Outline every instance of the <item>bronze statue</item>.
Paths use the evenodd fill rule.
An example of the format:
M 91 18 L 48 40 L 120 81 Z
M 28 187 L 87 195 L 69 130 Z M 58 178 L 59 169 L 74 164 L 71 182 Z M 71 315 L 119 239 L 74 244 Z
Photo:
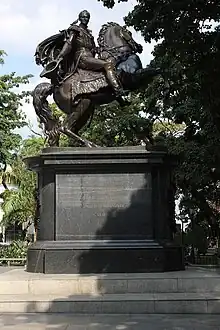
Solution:
M 95 105 L 104 104 L 117 100 L 122 107 L 127 103 L 126 96 L 128 92 L 146 86 L 154 76 L 158 74 L 158 71 L 150 67 L 143 69 L 140 59 L 136 53 L 141 53 L 143 49 L 141 45 L 133 41 L 132 34 L 125 28 L 116 23 L 108 23 L 102 26 L 98 39 L 98 46 L 97 48 L 91 32 L 88 28 L 88 24 L 90 19 L 90 15 L 88 11 L 84 10 L 79 15 L 77 21 L 73 22 L 68 29 L 48 38 L 38 45 L 35 55 L 37 65 L 41 64 L 44 68 L 40 76 L 50 78 L 51 82 L 38 84 L 33 92 L 33 103 L 36 113 L 44 127 L 50 146 L 57 146 L 59 143 L 59 137 L 61 132 L 80 141 L 85 145 L 91 147 L 96 145 L 91 142 L 81 138 L 78 134 L 79 130 L 85 125 L 94 112 Z M 64 123 L 59 123 L 53 116 L 46 98 L 53 93 L 54 101 L 58 106 L 67 116 Z

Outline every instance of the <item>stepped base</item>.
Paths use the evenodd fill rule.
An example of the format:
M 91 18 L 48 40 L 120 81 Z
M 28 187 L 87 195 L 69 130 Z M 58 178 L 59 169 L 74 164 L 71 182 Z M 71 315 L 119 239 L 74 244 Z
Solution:
M 158 272 L 180 270 L 184 269 L 182 258 L 182 248 L 170 245 L 168 246 L 163 246 L 152 240 L 144 240 L 134 241 L 126 240 L 105 241 L 94 240 L 92 241 L 55 241 L 37 242 L 28 249 L 28 256 L 27 271 L 34 273 L 57 274 L 90 274 L 113 273 L 127 273 Z
M 217 271 L 212 270 L 194 269 L 188 269 L 185 271 L 148 274 L 111 274 L 87 275 L 79 275 L 61 274 L 51 275 L 28 273 L 21 269 L 14 269 L 7 272 L 7 268 L 0 267 L 0 313 L 27 313 L 38 312 L 88 314 L 160 314 L 158 313 L 167 314 L 200 314 L 220 314 L 220 276 Z
M 178 293 L 172 294 L 165 293 L 161 294 L 112 294 L 101 296 L 60 297 L 49 295 L 38 296 L 30 295 L 0 295 L 0 313 L 60 313 L 91 314 L 205 314 L 203 313 L 211 314 L 220 313 L 220 298 L 219 294 L 209 294 L 204 295 L 197 293 L 187 293 L 189 294 Z
M 159 330 L 165 329 L 174 330 L 180 329 L 183 330 L 215 330 L 219 329 L 220 319 L 219 315 L 196 314 L 186 315 L 182 315 L 174 314 L 176 315 L 161 314 L 153 315 L 149 314 L 145 315 L 112 315 L 114 314 L 106 315 L 77 315 L 64 313 L 62 314 L 58 313 L 48 314 L 39 314 L 41 313 L 33 314 L 31 313 L 27 314 L 1 314 L 0 317 L 1 330 L 43 330 L 47 329 L 72 330 L 86 329 L 99 330 L 103 329 L 111 330 L 115 329 L 136 330 L 144 330 L 148 329 Z

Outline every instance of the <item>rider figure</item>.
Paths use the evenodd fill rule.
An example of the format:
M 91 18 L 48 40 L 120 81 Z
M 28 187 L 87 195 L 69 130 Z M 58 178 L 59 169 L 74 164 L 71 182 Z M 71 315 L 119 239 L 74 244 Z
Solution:
M 72 23 L 69 29 L 70 33 L 69 37 L 65 43 L 57 59 L 58 60 L 62 60 L 74 47 L 75 51 L 75 65 L 77 62 L 77 67 L 87 70 L 98 71 L 104 70 L 106 74 L 107 79 L 112 88 L 119 103 L 124 104 L 124 100 L 123 97 L 125 93 L 121 85 L 118 80 L 116 75 L 114 63 L 111 60 L 107 61 L 95 58 L 96 52 L 96 47 L 95 42 L 90 30 L 88 30 L 88 24 L 90 20 L 90 14 L 87 10 L 83 10 L 79 15 L 78 20 Z M 75 24 L 80 21 L 79 25 Z

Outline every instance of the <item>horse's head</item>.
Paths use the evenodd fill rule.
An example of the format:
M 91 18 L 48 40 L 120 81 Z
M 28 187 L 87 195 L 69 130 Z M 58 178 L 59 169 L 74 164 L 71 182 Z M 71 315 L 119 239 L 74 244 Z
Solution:
M 135 53 L 142 53 L 143 49 L 143 47 L 142 45 L 137 43 L 133 38 L 132 33 L 128 30 L 126 26 L 122 26 L 124 27 L 121 27 L 120 34 L 123 39 L 123 40 L 127 41 L 127 42 L 131 48 L 134 52 Z
M 116 23 L 112 22 L 102 25 L 99 35 L 98 40 L 98 44 L 100 49 L 101 57 L 105 58 L 110 57 L 117 59 L 120 55 L 125 53 L 128 54 L 137 53 L 141 53 L 143 49 L 142 46 L 135 41 L 132 36 L 132 33 L 124 25 L 123 27 Z

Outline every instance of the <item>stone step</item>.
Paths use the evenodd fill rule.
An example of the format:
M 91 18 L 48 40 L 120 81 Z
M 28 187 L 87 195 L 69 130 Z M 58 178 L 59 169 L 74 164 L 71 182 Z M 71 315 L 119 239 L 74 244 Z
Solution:
M 88 275 L 56 275 L 34 274 L 28 273 L 23 269 L 14 269 L 0 273 L 0 294 L 21 294 L 44 295 L 48 294 L 69 296 L 70 295 L 96 295 L 105 294 L 148 293 L 207 293 L 211 292 L 220 293 L 220 276 L 217 271 L 206 270 L 197 268 L 197 270 L 190 268 L 185 271 L 164 273 L 130 274 L 112 274 Z
M 186 294 L 182 293 L 166 293 L 162 294 L 109 294 L 97 296 L 66 296 L 42 295 L 6 295 L 0 294 L 0 313 L 59 313 L 88 314 L 205 314 L 220 314 L 220 294 L 210 294 L 190 293 Z
M 0 275 L 0 294 L 11 294 L 52 295 L 62 295 L 66 296 L 73 295 L 98 295 L 103 294 L 150 293 L 199 293 L 220 292 L 220 275 L 213 271 L 194 271 L 188 270 L 181 272 L 160 273 L 150 274 L 112 274 L 88 276 L 80 275 L 55 275 L 33 274 L 28 273 L 21 269 L 16 269 Z

